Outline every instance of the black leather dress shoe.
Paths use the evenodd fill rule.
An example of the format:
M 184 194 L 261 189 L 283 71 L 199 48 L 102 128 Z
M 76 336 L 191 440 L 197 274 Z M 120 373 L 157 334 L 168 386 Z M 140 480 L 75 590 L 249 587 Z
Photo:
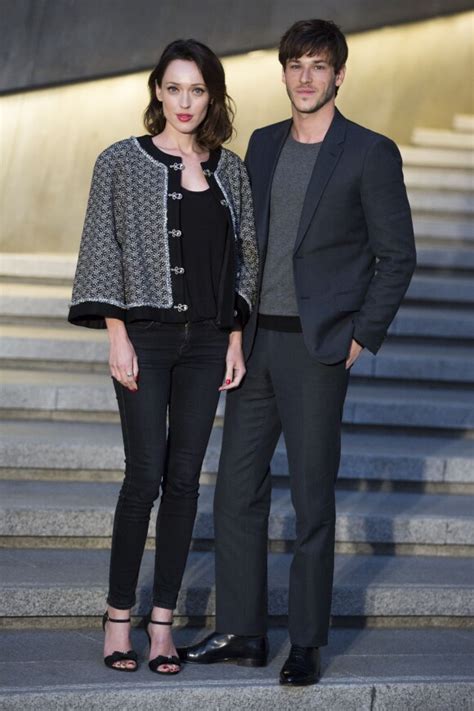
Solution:
M 320 677 L 320 657 L 319 648 L 315 647 L 304 647 L 292 645 L 289 655 L 280 672 L 280 684 L 285 685 L 301 686 L 314 684 L 318 682 Z
M 212 633 L 198 643 L 188 647 L 178 649 L 178 655 L 181 660 L 189 663 L 206 664 L 221 662 L 234 662 L 242 666 L 258 667 L 267 665 L 268 651 L 268 641 L 266 636 L 255 637 L 241 636 L 230 634 Z

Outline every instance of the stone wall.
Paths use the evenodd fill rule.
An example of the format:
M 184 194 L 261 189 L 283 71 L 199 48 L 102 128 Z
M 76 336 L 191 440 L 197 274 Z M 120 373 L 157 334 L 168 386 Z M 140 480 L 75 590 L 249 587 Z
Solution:
M 3 128 L 0 148 L 4 167 L 0 182 L 2 225 L 0 251 L 19 252 L 76 252 L 79 242 L 93 163 L 98 153 L 109 144 L 124 137 L 143 133 L 141 115 L 147 101 L 147 71 L 135 74 L 10 95 L 1 99 Z M 339 108 L 350 118 L 391 136 L 400 143 L 408 143 L 414 126 L 441 128 L 450 125 L 454 113 L 474 113 L 472 86 L 467 78 L 473 63 L 472 30 L 474 12 L 351 35 L 349 41 L 350 52 L 346 80 L 338 98 Z M 288 100 L 280 80 L 281 70 L 274 50 L 264 50 L 224 59 L 229 89 L 237 105 L 237 135 L 230 147 L 243 155 L 251 132 L 254 128 L 286 118 L 289 114 Z
M 209 44 L 221 56 L 276 46 L 284 29 L 298 19 L 316 16 L 333 19 L 348 33 L 472 9 L 472 3 L 466 0 L 399 0 L 390 3 L 379 0 L 281 0 L 235 0 L 228 2 L 221 0 L 133 0 L 0 0 L 2 61 L 0 65 L 0 91 L 8 91 L 113 75 L 144 69 L 154 65 L 165 44 L 176 37 L 193 36 Z

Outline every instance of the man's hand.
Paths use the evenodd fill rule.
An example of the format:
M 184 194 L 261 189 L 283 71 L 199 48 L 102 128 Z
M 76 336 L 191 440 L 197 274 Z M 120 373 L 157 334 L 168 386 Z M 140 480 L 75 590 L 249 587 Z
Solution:
M 347 370 L 352 366 L 359 356 L 363 349 L 363 347 L 353 339 L 351 345 L 348 357 L 347 357 L 345 366 Z

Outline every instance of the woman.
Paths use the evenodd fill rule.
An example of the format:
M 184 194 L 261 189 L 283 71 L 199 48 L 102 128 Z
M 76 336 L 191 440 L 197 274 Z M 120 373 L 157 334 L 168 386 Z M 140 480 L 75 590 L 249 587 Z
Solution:
M 130 672 L 138 669 L 137 657 L 130 644 L 130 611 L 135 603 L 135 590 L 153 503 L 162 490 L 157 520 L 153 604 L 147 629 L 150 640 L 150 670 L 171 675 L 181 671 L 170 628 L 188 553 L 197 506 L 199 474 L 212 427 L 220 391 L 238 387 L 245 373 L 240 330 L 248 317 L 256 294 L 257 258 L 250 187 L 244 165 L 236 155 L 220 146 L 232 136 L 232 114 L 222 64 L 209 48 L 195 40 L 179 40 L 169 44 L 149 78 L 150 102 L 143 117 L 149 135 L 116 142 L 102 153 L 96 162 L 68 319 L 74 324 L 95 328 L 107 327 L 110 345 L 110 365 L 121 418 L 126 467 L 114 519 L 107 611 L 104 616 L 104 663 L 113 669 Z

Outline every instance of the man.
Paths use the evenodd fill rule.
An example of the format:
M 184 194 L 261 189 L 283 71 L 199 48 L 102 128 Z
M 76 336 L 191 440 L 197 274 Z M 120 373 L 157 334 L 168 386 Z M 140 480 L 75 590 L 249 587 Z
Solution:
M 327 644 L 333 577 L 335 525 L 335 483 L 339 466 L 341 421 L 350 368 L 364 347 L 376 354 L 410 282 L 416 260 L 411 216 L 404 185 L 399 151 L 391 140 L 346 120 L 335 107 L 335 97 L 344 80 L 348 48 L 343 34 L 333 22 L 310 20 L 295 23 L 282 38 L 279 51 L 284 83 L 291 103 L 292 119 L 254 131 L 250 141 L 246 161 L 251 179 L 262 269 L 257 307 L 243 333 L 248 372 L 241 387 L 227 396 L 223 443 L 215 497 L 216 562 L 216 632 L 181 653 L 188 662 L 204 663 L 231 660 L 250 665 L 265 665 L 267 658 L 267 533 L 271 488 L 269 464 L 282 430 L 286 441 L 292 502 L 295 510 L 297 534 L 289 582 L 289 630 L 292 649 L 280 673 L 281 684 L 298 685 L 317 683 L 320 673 L 319 648 Z

